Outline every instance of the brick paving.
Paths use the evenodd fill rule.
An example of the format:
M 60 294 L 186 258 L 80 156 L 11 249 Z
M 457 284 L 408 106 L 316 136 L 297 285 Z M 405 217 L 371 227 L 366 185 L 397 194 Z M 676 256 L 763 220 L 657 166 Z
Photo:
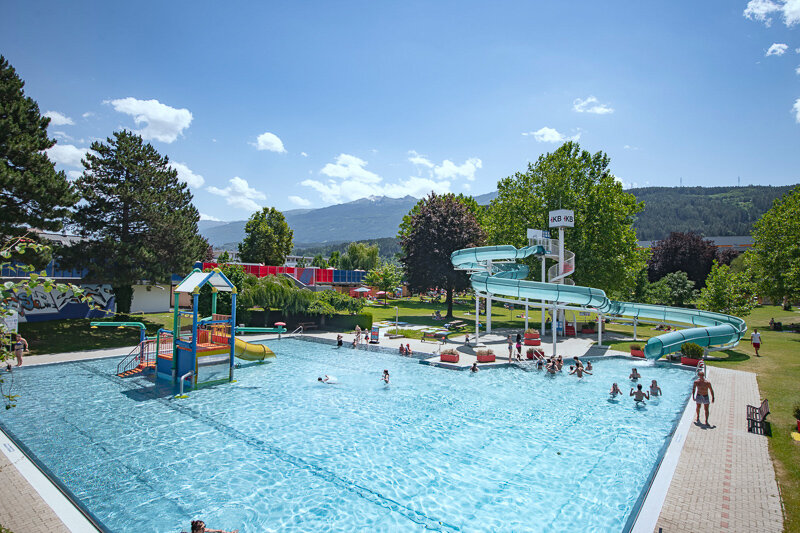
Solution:
M 19 472 L 4 453 L 0 453 L 0 525 L 15 533 L 57 533 L 70 531 L 38 493 Z
M 713 367 L 709 376 L 716 398 L 710 409 L 710 429 L 692 424 L 687 437 L 654 532 L 697 532 L 701 531 L 779 533 L 783 531 L 783 518 L 778 487 L 768 449 L 768 437 L 747 432 L 746 405 L 760 405 L 761 400 L 755 374 Z M 701 421 L 705 418 L 701 408 Z

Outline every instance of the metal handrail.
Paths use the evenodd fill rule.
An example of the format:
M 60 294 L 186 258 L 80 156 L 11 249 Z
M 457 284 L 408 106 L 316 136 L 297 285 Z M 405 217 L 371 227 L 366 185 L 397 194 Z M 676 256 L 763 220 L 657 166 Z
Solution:
M 178 397 L 181 398 L 185 398 L 184 391 L 184 381 L 187 377 L 193 376 L 194 372 L 193 371 L 189 371 L 180 378 L 180 393 Z
M 116 374 L 120 374 L 129 370 L 133 368 L 138 365 L 139 359 L 142 353 L 143 345 L 148 342 L 151 342 L 148 340 L 144 340 L 137 345 L 130 353 L 123 358 L 123 360 L 118 363 L 117 370 Z M 132 362 L 137 362 L 137 365 L 131 365 Z

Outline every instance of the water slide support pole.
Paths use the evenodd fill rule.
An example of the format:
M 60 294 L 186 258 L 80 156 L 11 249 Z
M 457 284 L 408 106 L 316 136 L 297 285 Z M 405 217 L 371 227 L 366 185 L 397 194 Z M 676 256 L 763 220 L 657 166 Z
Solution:
M 479 343 L 479 307 L 480 297 L 478 292 L 476 289 L 475 294 L 475 345 L 477 346 Z
M 542 305 L 541 308 L 541 328 L 542 336 L 546 335 L 546 321 L 545 300 L 541 300 Z M 546 277 L 545 262 L 546 258 L 543 254 L 541 262 L 541 269 L 542 277 L 541 279 L 543 283 L 547 281 L 545 278 Z
M 634 341 L 637 341 L 637 330 L 638 318 L 636 317 L 634 317 L 634 321 L 633 323 L 634 327 L 633 332 L 633 337 Z
M 557 356 L 557 336 L 556 319 L 558 310 L 557 306 L 553 306 L 553 315 L 554 319 L 551 323 L 552 330 L 553 357 Z
M 525 304 L 525 328 L 523 329 L 527 330 L 528 328 L 528 315 L 529 309 L 528 304 L 528 300 L 526 297 Z
M 491 319 L 492 305 L 492 300 L 491 293 L 487 292 L 486 301 L 486 332 L 487 334 L 491 333 L 492 329 Z M 492 272 L 492 261 L 491 259 L 487 261 L 487 270 L 490 276 Z
M 602 346 L 602 335 L 603 321 L 603 317 L 599 312 L 598 315 L 598 346 Z
M 559 230 L 559 266 L 558 268 L 559 276 L 563 276 L 565 269 L 564 256 L 564 227 L 560 225 Z M 565 326 L 566 320 L 565 311 L 562 310 L 563 315 L 559 317 L 561 319 L 561 323 Z M 564 283 L 563 277 L 559 281 L 559 283 Z M 554 315 L 554 322 L 556 319 L 556 315 Z

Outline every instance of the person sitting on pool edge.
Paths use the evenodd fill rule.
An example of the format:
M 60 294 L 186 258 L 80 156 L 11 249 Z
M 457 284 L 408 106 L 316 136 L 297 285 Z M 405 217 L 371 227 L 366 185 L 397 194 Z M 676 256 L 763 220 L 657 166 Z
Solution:
M 407 343 L 405 349 L 406 353 L 404 353 L 408 356 L 411 356 L 413 353 L 411 347 L 410 349 L 410 344 Z
M 657 380 L 653 379 L 651 384 L 650 387 L 650 396 L 653 397 L 661 396 L 662 392 L 660 388 L 657 383 Z
M 206 528 L 205 523 L 201 520 L 193 520 L 191 523 L 191 533 L 238 533 L 238 529 L 231 531 L 227 531 L 219 529 L 212 529 Z
M 630 375 L 629 374 L 629 379 L 633 381 L 637 380 L 641 378 L 641 376 L 636 368 L 633 368 Z
M 405 348 L 403 344 L 401 343 L 399 346 L 399 354 L 402 355 L 406 355 Z
M 337 348 L 341 348 L 343 345 L 343 336 L 340 334 L 338 334 L 337 337 Z
M 611 397 L 614 397 L 622 394 L 616 382 L 614 382 L 609 393 Z
M 642 390 L 642 385 L 638 383 L 636 391 L 632 388 L 631 388 L 629 396 L 633 396 L 636 403 L 642 402 L 646 399 L 650 399 L 649 393 Z

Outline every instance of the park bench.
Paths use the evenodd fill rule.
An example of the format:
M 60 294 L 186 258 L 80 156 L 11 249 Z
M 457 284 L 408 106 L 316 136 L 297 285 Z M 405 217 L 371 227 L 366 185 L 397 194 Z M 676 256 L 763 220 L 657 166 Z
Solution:
M 317 329 L 317 324 L 313 322 L 302 322 L 297 325 L 303 328 L 303 330 L 312 329 Z
M 747 412 L 748 432 L 752 432 L 760 434 L 765 434 L 766 430 L 766 418 L 770 413 L 768 400 L 766 398 L 759 407 L 747 405 Z
M 448 323 L 444 324 L 445 327 L 449 329 L 458 329 L 464 326 L 465 322 L 462 320 L 455 320 Z

